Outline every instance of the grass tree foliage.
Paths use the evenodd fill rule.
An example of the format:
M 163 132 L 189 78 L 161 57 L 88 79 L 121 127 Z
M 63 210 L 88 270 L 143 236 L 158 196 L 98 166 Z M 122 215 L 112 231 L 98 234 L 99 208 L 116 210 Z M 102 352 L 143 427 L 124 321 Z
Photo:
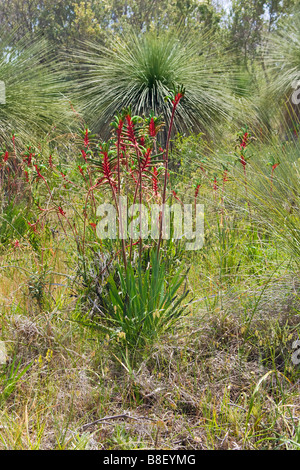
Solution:
M 87 119 L 91 122 L 95 129 L 100 130 L 109 122 L 115 111 L 119 111 L 125 107 L 131 106 L 134 113 L 141 115 L 146 114 L 153 110 L 155 114 L 162 114 L 166 123 L 170 121 L 172 110 L 170 103 L 165 101 L 168 90 L 180 85 L 184 86 L 187 91 L 186 98 L 178 108 L 175 125 L 178 130 L 208 130 L 222 118 L 227 119 L 235 114 L 235 104 L 231 90 L 228 61 L 213 48 L 213 39 L 208 33 L 191 38 L 188 33 L 177 34 L 172 30 L 159 35 L 155 32 L 137 34 L 132 31 L 126 35 L 119 37 L 110 49 L 87 42 L 84 49 L 74 52 L 74 59 L 78 64 L 75 73 L 79 78 L 73 95 Z
M 35 141 L 54 127 L 56 128 L 56 134 L 69 128 L 73 118 L 71 108 L 64 94 L 66 90 L 65 85 L 62 80 L 62 74 L 56 62 L 51 55 L 51 51 L 46 42 L 40 39 L 33 41 L 23 40 L 15 41 L 12 35 L 8 37 L 0 30 L 0 80 L 5 83 L 6 100 L 5 104 L 0 104 L 0 147 L 11 138 L 11 134 L 16 133 L 22 139 L 31 142 Z

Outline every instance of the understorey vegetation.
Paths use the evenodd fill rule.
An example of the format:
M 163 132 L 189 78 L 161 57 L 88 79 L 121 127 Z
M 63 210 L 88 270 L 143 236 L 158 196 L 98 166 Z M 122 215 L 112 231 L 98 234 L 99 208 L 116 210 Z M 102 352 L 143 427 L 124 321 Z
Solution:
M 135 450 L 139 449 L 204 450 L 300 449 L 300 318 L 300 191 L 299 98 L 300 94 L 299 13 L 291 1 L 269 10 L 269 2 L 233 2 L 230 13 L 211 2 L 192 2 L 184 24 L 168 0 L 146 15 L 139 2 L 131 1 L 127 12 L 111 0 L 112 17 L 103 2 L 62 2 L 59 9 L 36 2 L 36 17 L 23 9 L 32 24 L 31 30 L 22 19 L 16 20 L 15 2 L 0 1 L 0 84 L 0 137 L 0 449 L 53 449 Z M 253 20 L 247 41 L 242 33 Z M 19 29 L 10 30 L 9 25 L 19 20 Z

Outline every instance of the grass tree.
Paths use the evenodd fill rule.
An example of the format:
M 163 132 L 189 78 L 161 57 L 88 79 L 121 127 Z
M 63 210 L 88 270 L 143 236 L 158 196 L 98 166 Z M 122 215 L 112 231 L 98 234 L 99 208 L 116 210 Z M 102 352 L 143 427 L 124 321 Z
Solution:
M 299 8 L 292 15 L 285 18 L 280 25 L 268 38 L 264 60 L 267 76 L 264 95 L 267 109 L 273 110 L 273 115 L 278 118 L 286 136 L 291 130 L 293 134 L 299 127 L 299 121 L 300 113 L 299 109 L 300 87 L 300 12 Z
M 214 123 L 219 123 L 219 119 L 232 117 L 235 109 L 235 101 L 232 95 L 230 81 L 228 77 L 229 67 L 223 56 L 214 50 L 211 34 L 191 38 L 188 34 L 178 34 L 173 31 L 165 32 L 159 35 L 155 31 L 139 35 L 131 32 L 122 37 L 117 38 L 113 46 L 109 49 L 96 44 L 86 43 L 74 53 L 73 59 L 76 64 L 74 75 L 80 76 L 73 94 L 90 124 L 99 131 L 111 119 L 116 110 L 120 110 L 130 105 L 134 113 L 141 115 L 153 110 L 156 115 L 163 114 L 164 120 L 169 123 L 172 112 L 172 103 L 164 100 L 169 90 L 181 84 L 186 88 L 186 96 L 178 108 L 174 125 L 178 131 L 195 130 L 211 130 Z
M 5 84 L 5 103 L 0 103 L 0 146 L 6 143 L 10 140 L 13 133 L 25 141 L 34 142 L 45 133 L 55 127 L 56 131 L 66 130 L 73 115 L 69 104 L 63 94 L 62 72 L 51 57 L 51 52 L 45 41 L 38 40 L 33 42 L 21 41 L 16 41 L 11 37 L 5 37 L 0 32 L 0 81 Z
M 270 36 L 268 48 L 265 59 L 271 76 L 270 85 L 276 94 L 281 96 L 290 92 L 295 82 L 300 82 L 300 10 L 293 15 L 287 18 L 282 22 L 281 26 Z

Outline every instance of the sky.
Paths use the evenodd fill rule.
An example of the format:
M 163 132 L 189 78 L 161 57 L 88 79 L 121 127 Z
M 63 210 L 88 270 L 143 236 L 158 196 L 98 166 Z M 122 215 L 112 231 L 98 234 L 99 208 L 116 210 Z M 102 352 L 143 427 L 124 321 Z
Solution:
M 213 4 L 220 8 L 222 8 L 227 12 L 229 12 L 231 5 L 231 0 L 213 0 Z

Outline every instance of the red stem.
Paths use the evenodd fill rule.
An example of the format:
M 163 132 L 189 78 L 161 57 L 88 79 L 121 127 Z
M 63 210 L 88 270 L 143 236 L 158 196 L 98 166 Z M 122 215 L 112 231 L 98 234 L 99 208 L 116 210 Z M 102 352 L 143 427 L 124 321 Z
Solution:
M 166 143 L 165 162 L 165 167 L 164 182 L 162 198 L 162 215 L 160 221 L 160 228 L 159 239 L 157 249 L 157 259 L 159 256 L 160 251 L 162 236 L 162 230 L 164 215 L 164 211 L 165 213 L 164 207 L 166 199 L 167 180 L 168 176 L 168 166 L 169 146 L 170 140 L 174 119 L 175 112 L 179 101 L 173 104 L 173 108 L 169 127 L 167 139 Z

